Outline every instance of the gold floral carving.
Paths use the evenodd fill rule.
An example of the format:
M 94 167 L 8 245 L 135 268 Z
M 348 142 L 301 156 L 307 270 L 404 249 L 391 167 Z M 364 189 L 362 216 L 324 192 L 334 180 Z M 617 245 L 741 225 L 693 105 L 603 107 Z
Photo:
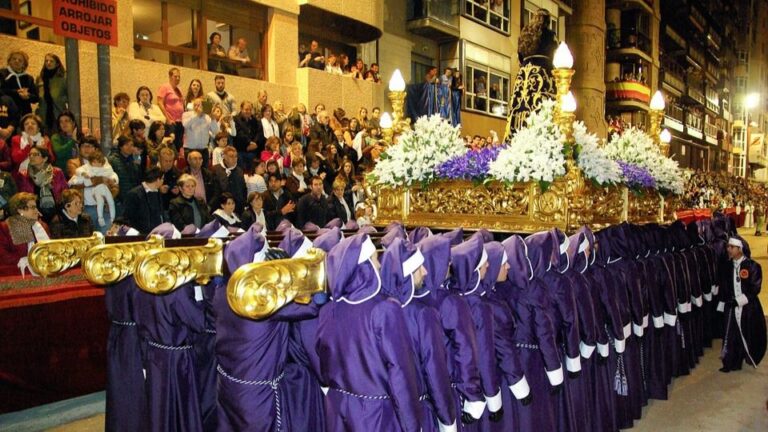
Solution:
M 324 291 L 326 279 L 324 253 L 321 249 L 311 248 L 305 257 L 287 260 L 279 260 L 243 265 L 234 272 L 227 285 L 227 300 L 232 310 L 240 316 L 251 319 L 262 319 L 270 316 L 291 301 L 306 304 L 311 300 L 312 294 Z
M 102 285 L 114 284 L 134 273 L 136 260 L 140 253 L 150 249 L 162 247 L 163 239 L 159 236 L 151 236 L 149 240 L 141 242 L 106 244 L 93 247 L 82 257 L 82 268 L 87 280 L 93 284 Z
M 28 256 L 29 264 L 31 268 L 35 273 L 44 277 L 56 276 L 69 269 L 78 265 L 87 251 L 99 245 L 103 244 L 104 238 L 101 233 L 97 232 L 90 237 L 62 239 L 58 239 L 38 242 L 30 250 Z
M 662 199 L 658 193 L 652 190 L 648 190 L 641 194 L 630 193 L 628 201 L 628 221 L 634 223 L 645 223 L 660 222 L 660 218 Z
M 138 258 L 135 271 L 135 277 L 137 285 L 140 289 L 153 294 L 166 294 L 193 280 L 201 284 L 207 284 L 213 276 L 222 276 L 223 252 L 223 242 L 218 239 L 209 239 L 206 245 L 189 247 L 156 248 L 142 253 Z

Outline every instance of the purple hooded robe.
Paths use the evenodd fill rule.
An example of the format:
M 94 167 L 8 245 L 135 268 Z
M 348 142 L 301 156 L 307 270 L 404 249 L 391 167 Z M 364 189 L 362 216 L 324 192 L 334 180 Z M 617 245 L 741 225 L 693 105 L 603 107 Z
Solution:
M 456 430 L 456 406 L 454 401 L 443 338 L 443 334 L 438 312 L 432 307 L 420 302 L 413 302 L 417 287 L 414 284 L 413 275 L 425 262 L 424 256 L 415 246 L 406 240 L 397 238 L 393 241 L 383 254 L 381 262 L 382 293 L 398 300 L 403 307 L 417 363 L 422 412 L 422 431 Z
M 328 431 L 400 431 L 417 432 L 421 429 L 417 372 L 405 315 L 398 300 L 380 295 L 381 281 L 375 261 L 375 247 L 368 235 L 356 235 L 343 240 L 331 250 L 326 259 L 328 281 L 333 301 L 321 309 L 317 334 L 316 350 L 320 360 L 320 381 L 329 388 L 326 398 L 326 425 Z

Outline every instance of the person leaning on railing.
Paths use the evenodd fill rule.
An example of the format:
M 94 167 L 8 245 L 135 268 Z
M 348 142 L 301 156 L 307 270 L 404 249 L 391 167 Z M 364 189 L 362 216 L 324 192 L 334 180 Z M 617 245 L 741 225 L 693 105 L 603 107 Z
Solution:
M 19 192 L 10 198 L 9 207 L 10 217 L 4 221 L 0 222 L 0 276 L 18 275 L 22 269 L 27 266 L 27 255 L 31 246 L 40 241 L 49 239 L 49 230 L 45 222 L 39 220 L 40 216 L 36 202 L 37 198 L 34 194 L 26 192 Z

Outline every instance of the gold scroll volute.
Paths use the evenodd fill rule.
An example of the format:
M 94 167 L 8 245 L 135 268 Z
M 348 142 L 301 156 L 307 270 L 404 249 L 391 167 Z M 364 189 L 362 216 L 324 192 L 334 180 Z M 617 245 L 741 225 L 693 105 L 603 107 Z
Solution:
M 305 304 L 310 302 L 312 294 L 324 291 L 326 282 L 325 263 L 325 254 L 322 250 L 315 248 L 310 248 L 306 257 L 247 264 L 236 270 L 230 279 L 227 288 L 227 299 L 230 306 L 236 314 L 249 319 L 261 319 L 269 317 L 291 301 Z
M 213 276 L 222 276 L 223 252 L 223 242 L 218 239 L 209 239 L 206 245 L 200 246 L 164 248 L 151 249 L 141 254 L 137 262 L 134 272 L 137 286 L 144 291 L 154 294 L 165 294 L 174 290 L 193 279 L 202 284 L 207 284 Z
M 104 238 L 101 233 L 97 232 L 90 237 L 73 238 L 48 240 L 39 242 L 33 245 L 28 255 L 29 264 L 31 268 L 35 273 L 44 277 L 56 276 L 80 263 L 81 259 L 85 255 L 87 251 L 99 245 L 103 244 Z
M 141 252 L 163 246 L 163 237 L 154 234 L 147 241 L 139 242 L 107 244 L 97 246 L 88 251 L 82 258 L 82 268 L 87 280 L 98 285 L 107 285 L 116 283 L 132 274 L 135 268 L 135 262 Z

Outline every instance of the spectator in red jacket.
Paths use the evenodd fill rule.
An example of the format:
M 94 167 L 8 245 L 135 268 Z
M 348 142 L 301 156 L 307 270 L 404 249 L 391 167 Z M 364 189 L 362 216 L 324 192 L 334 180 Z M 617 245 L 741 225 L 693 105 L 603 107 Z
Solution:
M 0 223 L 0 276 L 18 275 L 26 265 L 28 251 L 35 242 L 49 239 L 48 226 L 43 222 L 38 220 L 40 216 L 36 203 L 36 196 L 30 193 L 20 192 L 10 198 L 9 207 L 10 218 Z

